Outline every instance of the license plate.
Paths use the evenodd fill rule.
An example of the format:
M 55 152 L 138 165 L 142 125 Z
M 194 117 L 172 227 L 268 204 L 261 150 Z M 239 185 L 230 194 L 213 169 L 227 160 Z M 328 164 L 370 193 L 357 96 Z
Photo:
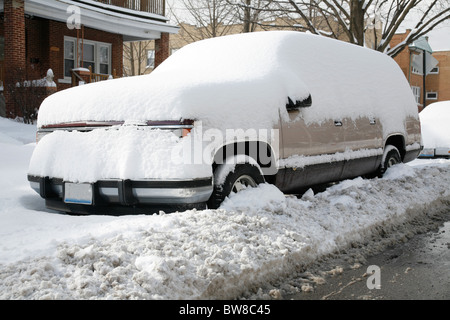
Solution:
M 426 148 L 428 149 L 423 149 L 420 155 L 418 156 L 421 157 L 434 157 L 435 155 L 435 149 L 430 149 Z
M 92 205 L 93 201 L 93 191 L 92 184 L 84 183 L 79 184 L 75 183 L 65 183 L 64 202 L 67 203 L 77 204 Z

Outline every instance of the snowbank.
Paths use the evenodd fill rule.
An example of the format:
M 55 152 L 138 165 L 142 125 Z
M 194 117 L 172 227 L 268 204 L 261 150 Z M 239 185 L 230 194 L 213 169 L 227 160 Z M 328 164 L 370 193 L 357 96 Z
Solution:
M 35 141 L 36 129 L 36 125 L 25 125 L 17 121 L 1 117 L 0 118 L 0 143 L 21 145 L 22 144 L 34 143 Z
M 180 49 L 149 75 L 118 79 L 81 86 L 53 94 L 44 101 L 39 111 L 38 126 L 72 121 L 95 120 L 174 120 L 190 118 L 202 120 L 205 127 L 221 129 L 236 128 L 271 128 L 279 120 L 279 114 L 287 116 L 285 105 L 290 97 L 293 101 L 305 99 L 311 93 L 313 106 L 303 111 L 304 120 L 308 123 L 348 117 L 354 119 L 364 116 L 380 118 L 385 133 L 403 132 L 403 120 L 406 114 L 417 118 L 417 110 L 414 98 L 402 72 L 394 60 L 379 52 L 319 36 L 289 31 L 274 31 L 226 36 L 197 42 Z
M 379 243 L 389 234 L 396 234 L 400 226 L 413 222 L 408 231 L 411 235 L 436 213 L 434 209 L 447 208 L 450 200 L 450 160 L 417 160 L 407 165 L 402 164 L 389 169 L 385 178 L 368 180 L 360 178 L 344 181 L 316 194 L 310 190 L 301 198 L 284 195 L 272 185 L 264 184 L 257 188 L 246 190 L 227 199 L 219 210 L 190 211 L 148 216 L 69 216 L 48 210 L 44 207 L 43 200 L 30 189 L 26 180 L 27 165 L 35 144 L 20 144 L 0 142 L 0 248 L 0 299 L 201 299 L 234 298 L 257 291 L 260 286 L 292 273 L 333 252 L 344 250 L 351 244 L 358 246 L 368 242 Z M 400 242 L 409 234 L 398 234 Z M 23 138 L 29 141 L 32 137 Z
M 443 102 L 438 102 L 428 105 L 419 115 L 421 123 L 422 136 L 423 140 L 424 148 L 437 148 L 441 147 L 450 148 L 450 101 L 441 101 Z

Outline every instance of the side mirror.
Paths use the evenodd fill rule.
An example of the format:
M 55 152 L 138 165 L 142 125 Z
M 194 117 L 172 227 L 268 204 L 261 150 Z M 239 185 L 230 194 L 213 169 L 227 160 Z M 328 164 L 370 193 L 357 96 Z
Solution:
M 295 104 L 289 96 L 288 98 L 288 102 L 286 105 L 286 107 L 288 111 L 297 110 L 300 108 L 302 108 L 311 107 L 312 103 L 312 98 L 310 94 L 306 99 L 300 100 L 302 101 L 297 100 L 296 99 Z

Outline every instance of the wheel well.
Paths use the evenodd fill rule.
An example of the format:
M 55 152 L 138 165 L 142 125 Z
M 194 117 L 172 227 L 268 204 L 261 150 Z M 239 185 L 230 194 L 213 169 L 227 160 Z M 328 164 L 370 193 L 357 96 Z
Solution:
M 215 170 L 218 165 L 224 163 L 226 159 L 231 156 L 242 155 L 246 155 L 254 159 L 259 165 L 264 175 L 272 175 L 276 173 L 272 170 L 276 170 L 276 165 L 275 156 L 274 152 L 269 144 L 265 142 L 259 141 L 244 141 L 242 142 L 237 142 L 228 144 L 221 147 L 215 154 L 213 162 L 213 170 Z
M 399 135 L 395 135 L 388 137 L 388 139 L 386 141 L 385 146 L 390 145 L 394 146 L 399 150 L 401 157 L 402 161 L 404 159 L 406 151 L 405 146 L 405 140 L 403 136 Z

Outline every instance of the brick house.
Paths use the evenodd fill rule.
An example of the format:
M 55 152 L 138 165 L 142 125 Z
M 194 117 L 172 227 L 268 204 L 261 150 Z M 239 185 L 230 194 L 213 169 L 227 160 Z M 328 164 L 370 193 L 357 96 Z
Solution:
M 66 89 L 78 83 L 76 76 L 88 82 L 122 76 L 123 68 L 123 41 L 132 41 L 155 40 L 156 46 L 156 64 L 160 63 L 169 55 L 168 42 L 169 34 L 178 32 L 178 27 L 169 24 L 165 14 L 165 0 L 0 0 L 0 78 L 5 104 L 5 115 L 9 117 L 22 116 L 23 112 L 14 97 L 14 90 L 7 90 L 22 83 L 45 83 L 41 87 L 46 87 L 43 97 L 57 90 Z M 41 82 L 48 75 L 47 82 Z M 47 73 L 50 68 L 53 72 Z
M 420 112 L 424 107 L 424 95 L 425 97 L 425 107 L 434 102 L 450 100 L 450 51 L 433 51 L 429 45 L 426 36 L 416 41 L 420 44 L 414 43 L 407 47 L 394 58 L 404 73 L 414 93 Z M 422 70 L 418 70 L 414 65 L 414 61 L 420 62 L 423 57 L 418 55 L 423 53 L 424 49 L 429 52 L 438 63 L 425 77 L 425 96 L 424 93 L 424 79 Z M 405 33 L 396 34 L 390 42 L 392 48 L 406 39 L 411 30 L 406 30 Z

